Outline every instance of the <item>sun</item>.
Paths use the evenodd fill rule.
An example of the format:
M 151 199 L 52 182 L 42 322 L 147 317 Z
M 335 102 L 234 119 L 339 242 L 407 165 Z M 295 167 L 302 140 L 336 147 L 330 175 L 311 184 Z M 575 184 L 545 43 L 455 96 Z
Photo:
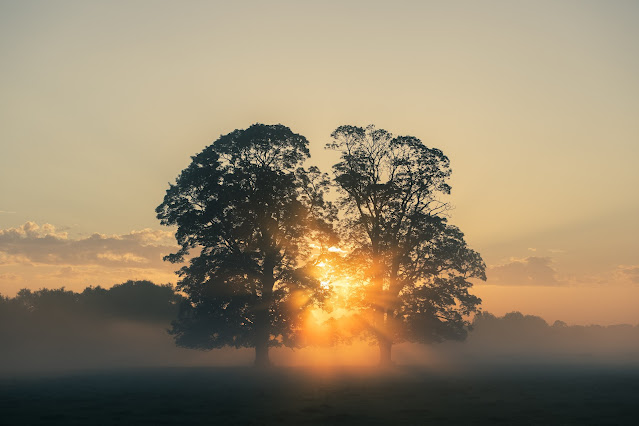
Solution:
M 354 285 L 354 279 L 344 274 L 344 256 L 345 250 L 335 246 L 331 246 L 326 250 L 327 254 L 321 257 L 319 261 L 315 264 L 315 270 L 316 276 L 319 280 L 321 289 L 326 290 L 330 292 L 330 300 L 327 301 L 331 312 L 339 309 L 344 310 L 348 304 L 348 297 Z

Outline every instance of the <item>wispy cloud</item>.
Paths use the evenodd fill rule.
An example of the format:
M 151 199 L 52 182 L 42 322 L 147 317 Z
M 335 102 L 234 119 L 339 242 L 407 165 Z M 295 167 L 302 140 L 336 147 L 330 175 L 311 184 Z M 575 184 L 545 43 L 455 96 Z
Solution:
M 50 224 L 39 225 L 33 222 L 28 222 L 19 227 L 0 230 L 0 263 L 27 263 L 49 265 L 93 265 L 112 266 L 163 265 L 162 257 L 175 249 L 170 232 L 148 229 L 132 231 L 126 234 L 118 235 L 110 235 L 95 233 L 85 238 L 70 238 L 67 231 L 60 231 Z
M 624 281 L 628 281 L 634 284 L 639 284 L 639 265 L 619 265 L 617 269 L 616 274 L 620 279 Z
M 75 283 L 80 284 L 109 285 L 128 279 L 153 279 L 162 282 L 175 281 L 174 271 L 178 267 L 162 260 L 163 256 L 177 250 L 172 233 L 168 231 L 148 229 L 136 230 L 123 234 L 111 235 L 96 233 L 89 236 L 71 237 L 66 230 L 62 230 L 50 224 L 39 224 L 32 222 L 27 222 L 19 227 L 0 229 L 0 293 L 15 292 L 15 285 L 26 285 L 33 288 L 68 286 L 72 287 Z
M 557 273 L 554 267 L 552 258 L 548 257 L 543 257 L 531 256 L 522 259 L 512 258 L 508 263 L 500 265 L 490 266 L 487 272 L 487 284 L 506 285 L 514 286 L 521 285 L 555 286 L 561 284 L 557 277 Z

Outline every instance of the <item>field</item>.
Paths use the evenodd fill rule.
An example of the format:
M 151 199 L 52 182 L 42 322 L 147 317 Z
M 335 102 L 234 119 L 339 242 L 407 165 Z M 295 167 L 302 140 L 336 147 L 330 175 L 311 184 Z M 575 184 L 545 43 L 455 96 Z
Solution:
M 263 373 L 247 367 L 211 368 L 174 368 L 83 372 L 49 377 L 5 378 L 0 381 L 0 423 L 9 425 L 170 424 L 226 424 L 249 425 L 274 424 L 395 424 L 466 425 L 480 424 L 523 425 L 635 425 L 639 398 L 639 368 L 588 366 L 513 365 L 502 367 L 493 365 L 466 371 L 436 371 L 414 367 L 402 367 L 380 372 L 373 368 L 350 368 L 311 369 L 278 367 Z

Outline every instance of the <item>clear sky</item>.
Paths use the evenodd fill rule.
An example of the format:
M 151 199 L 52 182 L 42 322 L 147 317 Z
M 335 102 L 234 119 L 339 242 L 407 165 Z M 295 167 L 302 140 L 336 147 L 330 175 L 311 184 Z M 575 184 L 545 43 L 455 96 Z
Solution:
M 632 1 L 270 1 L 266 2 L 160 1 L 0 1 L 0 294 L 13 295 L 19 288 L 107 286 L 135 277 L 174 283 L 173 265 L 162 263 L 159 256 L 172 250 L 170 232 L 160 226 L 153 213 L 168 186 L 196 153 L 224 133 L 256 123 L 283 123 L 310 140 L 313 163 L 328 171 L 335 158 L 323 150 L 332 130 L 342 124 L 373 124 L 397 134 L 414 135 L 450 156 L 454 172 L 451 222 L 458 225 L 487 262 L 489 281 L 476 287 L 487 311 L 499 314 L 515 310 L 572 323 L 639 323 L 639 196 L 639 53 L 639 3 Z

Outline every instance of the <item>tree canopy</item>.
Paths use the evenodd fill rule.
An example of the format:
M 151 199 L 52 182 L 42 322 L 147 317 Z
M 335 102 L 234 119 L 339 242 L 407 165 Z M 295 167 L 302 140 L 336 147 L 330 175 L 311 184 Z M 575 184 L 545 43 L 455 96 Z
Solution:
M 323 198 L 328 179 L 315 168 L 304 169 L 301 164 L 310 156 L 307 139 L 282 125 L 255 124 L 244 130 L 236 130 L 221 137 L 192 158 L 190 165 L 181 172 L 174 184 L 170 184 L 163 201 L 156 209 L 157 215 L 163 225 L 177 226 L 176 238 L 181 249 L 165 258 L 173 263 L 183 262 L 189 254 L 188 264 L 180 269 L 178 288 L 187 295 L 188 300 L 172 330 L 178 345 L 203 349 L 225 346 L 256 348 L 256 365 L 269 365 L 268 347 L 277 345 L 296 346 L 304 308 L 320 302 L 326 292 L 314 276 L 310 245 L 313 240 L 323 240 L 330 230 L 331 208 Z
M 481 300 L 469 292 L 472 278 L 485 279 L 485 264 L 478 253 L 467 247 L 463 233 L 457 228 L 449 224 L 446 216 L 449 206 L 442 198 L 452 190 L 448 182 L 451 172 L 449 160 L 439 149 L 428 147 L 414 136 L 395 136 L 385 130 L 373 127 L 340 126 L 331 134 L 333 141 L 326 147 L 340 152 L 340 161 L 333 166 L 334 180 L 341 194 L 340 205 L 342 209 L 341 228 L 347 245 L 351 248 L 344 271 L 354 281 L 358 291 L 352 291 L 351 306 L 357 306 L 368 330 L 379 342 L 381 363 L 391 363 L 391 344 L 402 341 L 426 342 L 465 337 L 470 315 L 477 311 Z
M 269 365 L 268 350 L 271 346 L 299 347 L 302 328 L 310 308 L 320 306 L 332 288 L 321 283 L 318 268 L 321 258 L 331 264 L 332 274 L 346 276 L 351 283 L 342 298 L 367 333 L 379 343 L 382 364 L 390 363 L 393 342 L 426 342 L 464 338 L 470 325 L 470 316 L 477 311 L 481 300 L 469 292 L 473 279 L 485 279 L 485 265 L 479 254 L 468 247 L 460 229 L 448 223 L 449 206 L 443 198 L 450 193 L 449 179 L 451 172 L 449 160 L 439 149 L 428 147 L 414 136 L 397 136 L 376 127 L 341 126 L 334 131 L 328 148 L 339 151 L 341 160 L 333 166 L 334 184 L 339 189 L 339 226 L 347 256 L 325 250 L 314 254 L 312 247 L 328 248 L 335 242 L 331 224 L 338 214 L 324 196 L 330 180 L 316 168 L 303 169 L 302 164 L 310 155 L 306 138 L 281 125 L 256 125 L 224 135 L 191 159 L 191 163 L 170 186 L 156 211 L 162 225 L 177 226 L 176 238 L 181 249 L 165 258 L 174 263 L 189 261 L 179 271 L 178 289 L 188 296 L 171 331 L 178 345 L 202 349 L 227 346 L 256 348 L 256 365 Z

